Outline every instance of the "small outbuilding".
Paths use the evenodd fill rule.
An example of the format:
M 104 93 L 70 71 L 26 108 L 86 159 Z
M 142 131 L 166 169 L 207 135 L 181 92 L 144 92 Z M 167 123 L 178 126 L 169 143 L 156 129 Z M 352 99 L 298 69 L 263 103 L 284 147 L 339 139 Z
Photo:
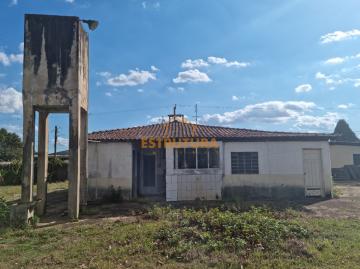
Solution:
M 90 200 L 100 199 L 111 190 L 120 190 L 124 199 L 131 199 L 142 197 L 149 197 L 171 201 L 192 200 L 201 199 L 208 200 L 231 199 L 261 199 L 265 198 L 292 199 L 314 196 L 330 196 L 332 191 L 332 183 L 329 138 L 329 134 L 308 133 L 274 132 L 195 124 L 187 122 L 181 117 L 170 117 L 169 122 L 136 127 L 94 132 L 89 135 L 89 167 L 88 192 Z

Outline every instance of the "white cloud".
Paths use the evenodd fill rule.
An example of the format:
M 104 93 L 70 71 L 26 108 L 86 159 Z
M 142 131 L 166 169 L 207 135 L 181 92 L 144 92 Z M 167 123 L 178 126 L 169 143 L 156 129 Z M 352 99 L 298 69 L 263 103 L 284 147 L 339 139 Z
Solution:
M 20 43 L 18 47 L 21 53 L 15 54 L 9 54 L 9 55 L 4 52 L 0 52 L 0 64 L 1 62 L 4 66 L 8 66 L 12 64 L 13 63 L 23 63 L 23 43 Z
M 137 92 L 142 93 L 145 91 L 142 89 L 138 89 Z
M 141 1 L 142 8 L 145 9 L 150 8 L 159 9 L 160 7 L 160 2 L 156 1 L 158 2 L 153 3 L 149 3 L 149 1 L 143 1 L 142 3 Z
M 75 2 L 75 0 L 65 0 L 66 3 L 71 3 L 71 4 Z
M 10 54 L 10 62 L 14 63 L 13 62 L 23 63 L 23 55 L 22 53 L 20 54 Z
M 3 52 L 0 52 L 0 63 L 1 63 L 5 66 L 11 65 L 10 64 L 10 60 L 8 56 Z
M 103 77 L 107 77 L 106 78 L 111 76 L 111 73 L 107 71 L 102 71 L 104 72 L 98 72 L 97 75 L 99 75 Z
M 188 59 L 180 65 L 182 66 L 180 67 L 187 69 L 193 69 L 195 68 L 206 67 L 210 65 L 205 61 L 202 59 L 196 59 L 194 60 Z
M 199 59 L 191 60 L 193 59 L 188 59 L 184 62 L 181 65 L 182 68 L 187 69 L 195 69 L 204 67 L 208 67 L 210 64 L 213 65 L 222 65 L 226 67 L 246 67 L 250 65 L 250 63 L 245 62 L 233 61 L 229 61 L 225 58 L 210 56 L 207 59 L 207 61 L 203 59 Z
M 355 106 L 354 104 L 350 103 L 346 104 L 339 104 L 337 107 L 340 109 L 348 109 Z
M 225 58 L 210 56 L 208 58 L 208 62 L 212 64 L 216 64 L 223 65 L 227 67 L 246 67 L 250 65 L 250 63 L 244 62 L 233 61 L 229 61 Z
M 226 64 L 227 62 L 228 61 L 224 58 L 211 56 L 209 57 L 208 58 L 208 62 L 214 64 Z
M 334 57 L 329 59 L 324 62 L 324 64 L 329 65 L 334 65 L 341 64 L 350 60 L 358 59 L 360 58 L 360 54 L 355 54 L 357 55 L 353 55 L 341 57 Z
M 150 81 L 151 80 L 156 80 L 156 74 L 153 72 L 136 69 L 137 70 L 129 70 L 129 74 L 121 74 L 117 76 L 113 77 L 108 76 L 107 72 L 105 72 L 105 73 L 107 80 L 107 84 L 111 86 L 117 87 L 118 86 L 135 86 L 144 84 Z
M 109 97 L 113 96 L 112 95 L 112 93 L 110 92 L 106 92 L 105 95 Z
M 360 88 L 360 79 L 355 79 L 353 80 L 354 84 L 354 87 L 358 88 L 359 86 Z
M 69 139 L 67 138 L 62 137 L 58 137 L 57 144 L 62 146 L 67 147 L 69 146 Z
M 354 87 L 358 88 L 359 86 L 360 88 L 360 78 L 344 78 L 339 75 L 340 74 L 327 75 L 323 73 L 319 72 L 317 72 L 315 76 L 316 79 L 324 81 L 329 87 L 330 85 L 330 90 L 334 90 L 336 86 L 348 83 L 352 83 Z
M 11 0 L 10 2 L 10 6 L 13 6 L 18 4 L 18 0 Z
M 252 122 L 271 123 L 278 124 L 291 123 L 296 127 L 300 128 L 307 127 L 313 127 L 324 130 L 331 130 L 335 125 L 340 116 L 336 113 L 331 113 L 329 112 L 323 115 L 312 115 L 314 109 L 319 109 L 315 103 L 302 101 L 270 101 L 266 102 L 248 105 L 241 109 L 221 114 L 207 114 L 202 117 L 205 122 L 210 122 L 227 125 L 230 124 L 244 122 Z
M 240 97 L 233 95 L 232 97 L 232 101 L 236 101 L 240 100 Z
M 309 84 L 304 84 L 300 85 L 295 88 L 295 92 L 297 93 L 301 93 L 308 92 L 312 90 L 312 86 Z
M 333 130 L 337 122 L 341 117 L 338 113 L 330 112 L 328 112 L 323 115 L 318 116 L 310 115 L 300 115 L 296 118 L 296 122 L 294 126 L 302 128 L 305 127 L 310 127 L 319 129 L 324 130 Z
M 197 69 L 192 69 L 181 72 L 179 72 L 177 77 L 173 79 L 173 82 L 176 83 L 185 83 L 189 82 L 193 83 L 204 82 L 210 82 L 211 80 L 206 73 L 202 72 L 201 72 Z
M 24 51 L 24 42 L 21 42 L 19 45 L 19 51 L 22 52 Z
M 356 39 L 359 35 L 360 37 L 360 30 L 356 29 L 352 29 L 354 30 L 346 31 L 337 31 L 323 35 L 322 37 L 321 35 L 320 42 L 323 44 L 329 43 L 342 41 L 352 39 Z
M 327 85 L 339 85 L 345 82 L 343 81 L 345 80 L 339 79 L 341 78 L 337 75 L 325 75 L 325 74 L 321 72 L 317 72 L 315 76 L 315 78 L 319 80 L 323 80 Z
M 290 120 L 295 118 L 303 113 L 311 110 L 316 107 L 315 103 L 311 102 L 299 101 L 289 101 L 285 102 L 281 101 L 270 101 L 246 106 L 242 109 L 237 110 L 230 112 L 226 112 L 222 114 L 207 114 L 203 117 L 205 121 L 213 121 L 217 122 L 221 124 L 227 124 L 236 122 L 251 121 L 271 122 L 278 123 L 286 122 Z
M 250 65 L 251 64 L 246 62 L 230 61 L 232 62 L 228 62 L 224 65 L 227 67 L 246 67 Z
M 182 93 L 186 90 L 185 89 L 184 87 L 175 87 L 169 86 L 167 89 L 171 92 L 178 92 Z
M 331 58 L 325 61 L 325 64 L 330 65 L 334 65 L 343 63 L 348 59 L 345 57 L 333 57 L 335 58 Z
M 0 89 L 0 113 L 13 113 L 20 112 L 22 108 L 22 94 L 11 87 L 4 89 Z
M 156 66 L 152 65 L 151 68 L 151 70 L 155 72 L 159 71 L 159 70 Z
M 149 118 L 148 122 L 151 124 L 154 124 L 166 122 L 168 120 L 164 117 L 151 117 L 153 118 Z

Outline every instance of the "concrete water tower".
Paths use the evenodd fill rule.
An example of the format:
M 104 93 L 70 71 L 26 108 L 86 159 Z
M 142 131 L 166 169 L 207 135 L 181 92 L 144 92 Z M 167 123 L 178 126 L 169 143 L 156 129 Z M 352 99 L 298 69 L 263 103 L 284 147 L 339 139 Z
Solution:
M 24 53 L 23 84 L 23 139 L 24 143 L 23 160 L 23 170 L 21 203 L 18 208 L 18 214 L 24 214 L 28 220 L 36 209 L 38 215 L 44 214 L 46 208 L 48 149 L 48 113 L 69 113 L 69 163 L 68 178 L 69 182 L 68 199 L 68 214 L 70 218 L 79 218 L 80 204 L 86 204 L 87 182 L 87 137 L 88 115 L 88 34 L 84 31 L 81 21 L 78 17 L 65 16 L 33 15 L 27 14 L 25 18 Z M 35 126 L 35 112 L 39 113 L 38 140 L 37 196 L 33 198 L 33 165 Z M 90 29 L 96 28 L 97 21 L 82 21 L 89 24 Z

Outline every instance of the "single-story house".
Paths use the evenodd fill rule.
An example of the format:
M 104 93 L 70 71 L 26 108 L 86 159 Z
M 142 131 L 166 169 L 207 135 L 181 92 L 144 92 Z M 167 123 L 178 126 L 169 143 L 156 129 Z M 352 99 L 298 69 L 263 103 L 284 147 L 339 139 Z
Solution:
M 88 192 L 90 200 L 101 199 L 111 188 L 116 189 L 120 188 L 124 198 L 129 199 L 140 197 L 156 197 L 170 201 L 205 199 L 210 200 L 227 199 L 275 198 L 286 199 L 303 198 L 309 196 L 330 196 L 332 191 L 332 183 L 329 138 L 329 134 L 279 132 L 264 131 L 194 124 L 176 118 L 168 122 L 136 127 L 94 132 L 90 134 L 88 151 L 89 161 Z
M 345 120 L 339 120 L 335 129 L 333 135 L 330 140 L 330 147 L 332 170 L 333 178 L 336 180 L 360 180 L 360 141 L 348 124 Z

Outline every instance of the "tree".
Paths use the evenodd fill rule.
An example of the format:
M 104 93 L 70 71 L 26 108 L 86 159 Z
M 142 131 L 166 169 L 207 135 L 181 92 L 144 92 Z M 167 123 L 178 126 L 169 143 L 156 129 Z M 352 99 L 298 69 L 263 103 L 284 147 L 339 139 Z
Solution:
M 337 141 L 348 142 L 360 142 L 360 141 L 352 130 L 348 124 L 345 120 L 341 119 L 342 120 L 339 120 L 335 128 L 334 133 L 334 134 L 338 136 L 333 140 Z
M 4 128 L 0 128 L 0 161 L 12 161 L 17 159 L 21 159 L 22 153 L 22 143 L 20 138 L 17 134 L 9 132 L 5 129 Z

